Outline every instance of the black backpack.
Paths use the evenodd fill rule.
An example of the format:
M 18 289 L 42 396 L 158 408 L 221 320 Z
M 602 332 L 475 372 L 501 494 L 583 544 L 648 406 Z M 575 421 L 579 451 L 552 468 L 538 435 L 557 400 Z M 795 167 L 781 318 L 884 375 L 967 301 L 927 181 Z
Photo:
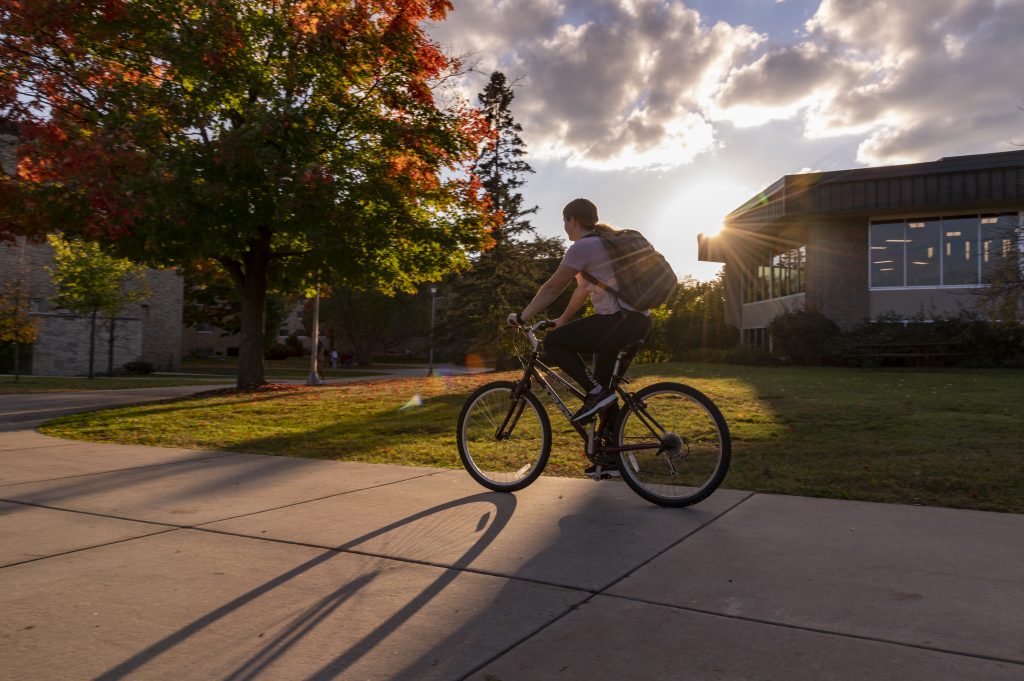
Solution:
M 678 282 L 675 274 L 666 260 L 639 231 L 624 229 L 611 232 L 597 232 L 610 255 L 619 289 L 614 289 L 584 271 L 584 277 L 612 293 L 618 299 L 633 308 L 642 311 L 657 307 L 668 301 Z

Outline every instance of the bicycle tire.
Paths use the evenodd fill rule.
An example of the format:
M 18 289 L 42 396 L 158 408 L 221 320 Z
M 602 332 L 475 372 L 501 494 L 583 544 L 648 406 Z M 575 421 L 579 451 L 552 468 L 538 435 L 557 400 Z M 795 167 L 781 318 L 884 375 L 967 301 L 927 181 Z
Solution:
M 550 420 L 539 399 L 530 391 L 522 391 L 520 399 L 521 412 L 509 437 L 500 441 L 495 438 L 495 433 L 508 413 L 515 384 L 509 381 L 496 381 L 480 387 L 467 398 L 459 415 L 456 436 L 460 458 L 464 467 L 474 480 L 486 488 L 501 492 L 513 492 L 524 488 L 536 480 L 544 470 L 550 454 L 552 435 Z
M 731 439 L 726 421 L 712 400 L 695 388 L 678 383 L 664 382 L 645 387 L 634 395 L 636 404 L 622 409 L 616 424 L 615 439 L 621 446 L 642 443 L 660 443 L 660 448 L 619 452 L 620 474 L 633 491 L 650 502 L 667 507 L 684 507 L 703 501 L 718 488 L 727 474 L 731 458 Z M 656 422 L 664 431 L 657 437 L 641 419 L 641 415 Z

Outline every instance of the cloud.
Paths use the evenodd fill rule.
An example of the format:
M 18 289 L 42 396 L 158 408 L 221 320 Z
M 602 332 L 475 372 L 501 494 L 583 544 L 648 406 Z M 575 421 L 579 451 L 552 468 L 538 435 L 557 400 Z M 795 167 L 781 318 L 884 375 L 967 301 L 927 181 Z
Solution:
M 1015 90 L 1013 83 L 1019 83 L 1019 37 L 1024 25 L 1024 3 L 1019 0 L 948 0 L 924 3 L 890 3 L 881 1 L 825 0 L 807 26 L 809 37 L 835 58 L 857 65 L 861 74 L 860 80 L 824 99 L 808 117 L 808 133 L 817 136 L 860 129 L 867 135 L 858 152 L 859 161 L 874 164 L 928 160 L 952 153 L 977 153 L 1008 149 L 1024 121 L 1017 107 L 1024 90 Z
M 591 168 L 665 168 L 687 163 L 714 145 L 714 131 L 700 107 L 739 54 L 749 53 L 765 38 L 746 26 L 734 27 L 724 23 L 706 26 L 698 13 L 677 2 L 654 0 L 566 0 L 562 2 L 493 0 L 489 2 L 458 3 L 450 19 L 432 31 L 436 37 L 457 51 L 481 50 L 481 69 L 501 68 L 518 84 L 514 110 L 532 154 L 540 158 L 562 158 L 572 165 Z
M 772 120 L 801 120 L 806 139 L 861 135 L 858 160 L 872 164 L 933 159 L 945 155 L 1005 149 L 1024 132 L 1024 117 L 1018 109 L 1024 89 L 1019 88 L 1019 37 L 1024 29 L 1024 0 L 932 0 L 916 3 L 887 0 L 824 0 L 792 43 L 778 43 L 750 26 L 711 23 L 681 2 L 661 0 L 458 0 L 450 19 L 437 25 L 432 33 L 455 52 L 476 52 L 482 73 L 501 68 L 518 85 L 513 108 L 534 159 L 560 159 L 571 166 L 598 169 L 665 169 L 680 166 L 723 143 L 723 126 L 759 127 Z M 476 96 L 486 75 L 466 85 L 466 94 Z

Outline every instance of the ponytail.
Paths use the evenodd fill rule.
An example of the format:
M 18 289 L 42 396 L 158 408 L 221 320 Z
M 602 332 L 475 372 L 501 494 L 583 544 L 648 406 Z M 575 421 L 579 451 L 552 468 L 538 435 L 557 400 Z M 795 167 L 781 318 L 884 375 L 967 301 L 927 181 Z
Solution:
M 614 233 L 618 231 L 617 229 L 607 224 L 602 222 L 597 222 L 592 227 L 593 231 L 602 234 L 610 234 Z
M 578 198 L 569 202 L 563 209 L 562 213 L 564 219 L 574 219 L 587 230 L 593 230 L 594 232 L 608 234 L 618 231 L 607 224 L 600 222 L 596 205 L 592 202 L 583 198 Z

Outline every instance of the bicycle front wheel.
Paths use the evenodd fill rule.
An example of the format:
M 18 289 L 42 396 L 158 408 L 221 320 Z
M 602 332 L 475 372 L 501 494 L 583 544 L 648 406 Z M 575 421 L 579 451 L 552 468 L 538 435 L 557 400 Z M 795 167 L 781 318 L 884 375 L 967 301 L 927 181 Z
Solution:
M 551 428 L 549 419 L 537 397 L 525 390 L 515 402 L 512 397 L 515 384 L 508 381 L 498 381 L 481 386 L 467 400 L 459 416 L 456 434 L 460 457 L 465 468 L 478 483 L 494 491 L 509 492 L 521 489 L 532 483 L 542 472 L 550 454 L 551 442 Z
M 635 403 L 621 413 L 616 431 L 619 447 L 648 446 L 620 452 L 620 471 L 623 478 L 636 493 L 655 504 L 674 507 L 688 506 L 706 498 L 721 484 L 728 470 L 731 456 L 731 441 L 726 421 L 712 401 L 698 390 L 678 383 L 657 383 L 640 390 L 635 396 Z

